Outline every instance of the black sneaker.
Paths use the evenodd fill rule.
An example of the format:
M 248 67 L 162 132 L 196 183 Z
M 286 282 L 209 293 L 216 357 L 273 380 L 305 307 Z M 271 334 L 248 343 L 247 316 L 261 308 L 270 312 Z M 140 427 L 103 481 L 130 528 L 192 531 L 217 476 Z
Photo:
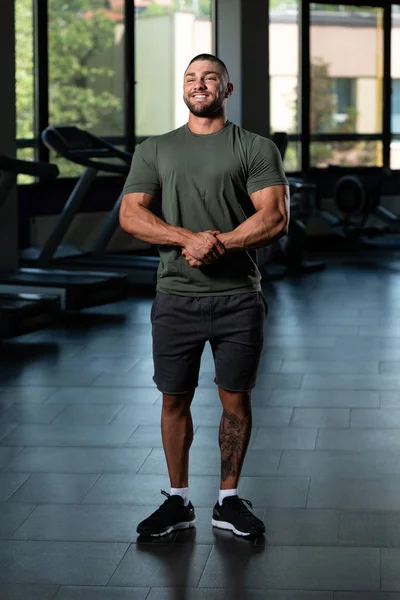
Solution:
M 137 526 L 137 533 L 146 536 L 163 536 L 168 534 L 175 530 L 182 529 L 186 529 L 194 526 L 195 522 L 195 515 L 193 506 L 190 502 L 185 508 L 183 498 L 177 495 L 171 495 L 161 489 L 161 493 L 168 498 L 155 512 Z
M 250 512 L 246 504 L 252 509 L 252 504 L 247 500 L 241 499 L 237 495 L 224 498 L 221 506 L 218 501 L 213 510 L 212 525 L 218 528 L 223 529 L 231 530 L 237 535 L 243 536 L 258 535 L 265 532 L 265 527 L 264 523 Z

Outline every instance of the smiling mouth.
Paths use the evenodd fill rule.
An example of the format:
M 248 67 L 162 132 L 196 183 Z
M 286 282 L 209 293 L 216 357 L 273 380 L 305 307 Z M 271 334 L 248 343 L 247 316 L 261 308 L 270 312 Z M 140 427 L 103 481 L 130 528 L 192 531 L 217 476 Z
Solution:
M 208 96 L 209 95 L 201 94 L 196 94 L 192 95 L 192 99 L 193 98 L 197 100 L 203 100 L 207 98 Z

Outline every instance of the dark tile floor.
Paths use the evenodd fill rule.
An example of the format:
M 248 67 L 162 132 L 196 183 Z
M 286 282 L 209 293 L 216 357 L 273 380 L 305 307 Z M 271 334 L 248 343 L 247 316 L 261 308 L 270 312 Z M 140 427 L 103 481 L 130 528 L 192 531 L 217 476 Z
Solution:
M 213 381 L 213 364 L 209 349 L 204 354 L 199 387 L 193 409 L 196 432 L 191 458 L 191 495 L 197 511 L 197 529 L 150 542 L 136 537 L 135 525 L 163 500 L 158 490 L 169 489 L 159 430 L 160 396 L 151 381 L 150 297 L 143 297 L 93 310 L 60 326 L 3 344 L 0 349 L 0 599 L 11 600 L 400 600 L 400 266 L 397 259 L 373 259 L 372 255 L 351 262 L 335 257 L 325 272 L 266 285 L 270 309 L 258 384 L 253 396 L 255 426 L 239 492 L 254 503 L 255 513 L 266 520 L 267 537 L 249 541 L 211 528 L 211 509 L 218 491 L 219 455 L 217 441 L 218 423 L 221 411 Z

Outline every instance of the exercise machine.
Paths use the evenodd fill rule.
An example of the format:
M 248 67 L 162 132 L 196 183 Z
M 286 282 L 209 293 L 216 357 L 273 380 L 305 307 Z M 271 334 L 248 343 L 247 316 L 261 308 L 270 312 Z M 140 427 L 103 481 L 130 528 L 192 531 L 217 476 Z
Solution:
M 60 314 L 61 309 L 59 297 L 41 294 L 0 293 L 0 339 L 11 338 L 29 333 L 48 326 L 52 324 L 56 321 Z
M 316 207 L 316 184 L 305 181 L 301 178 L 288 176 L 290 195 L 290 218 L 287 235 L 267 249 L 267 255 L 261 268 L 261 272 L 266 279 L 280 279 L 287 275 L 301 275 L 320 271 L 326 268 L 325 262 L 305 260 L 307 240 L 307 224 L 315 213 Z M 272 137 L 272 141 L 276 144 L 282 159 L 284 159 L 288 143 L 287 133 L 283 132 L 276 132 Z
M 388 180 L 388 174 L 384 172 L 381 176 L 376 175 L 374 180 L 361 177 L 357 174 L 347 174 L 338 178 L 334 187 L 333 197 L 334 213 L 318 206 L 319 216 L 328 223 L 332 232 L 343 238 L 358 240 L 364 243 L 372 243 L 377 244 L 380 240 L 384 241 L 387 236 L 398 236 L 400 232 L 400 218 L 381 204 L 381 193 L 382 185 Z M 397 243 L 400 247 L 400 236 Z
M 60 301 L 58 297 L 41 294 L 21 294 L 11 291 L 7 293 L 0 293 L 0 339 L 10 338 L 29 333 L 53 323 L 60 313 Z M 17 167 L 20 173 L 34 175 L 43 179 L 51 179 L 57 177 L 59 171 L 55 165 L 47 164 L 33 163 L 26 161 L 18 161 L 0 155 L 0 211 L 15 182 L 15 178 L 13 174 L 13 168 Z
M 90 272 L 36 268 L 21 268 L 11 271 L 0 272 L 0 294 L 44 294 L 48 296 L 57 296 L 63 310 L 78 310 L 120 300 L 126 296 L 126 276 L 120 273 L 104 272 Z M 0 210 L 15 182 L 18 174 L 26 174 L 42 179 L 53 179 L 58 176 L 58 169 L 55 165 L 39 163 L 32 161 L 23 161 L 0 155 L 0 171 L 2 175 L 0 182 Z
M 45 244 L 40 248 L 31 248 L 23 252 L 23 260 L 42 268 L 47 268 L 53 265 L 66 266 L 79 269 L 102 270 L 111 270 L 124 273 L 127 277 L 130 284 L 155 286 L 159 259 L 158 255 L 147 255 L 138 250 L 124 253 L 107 253 L 107 247 L 119 227 L 119 213 L 122 196 L 122 192 L 113 207 L 91 248 L 86 250 L 63 244 L 64 239 L 92 184 L 100 172 L 112 173 L 127 177 L 132 157 L 130 153 L 121 150 L 92 134 L 74 126 L 47 127 L 42 134 L 44 144 L 58 155 L 73 163 L 83 166 L 85 169 L 68 199 L 52 232 Z

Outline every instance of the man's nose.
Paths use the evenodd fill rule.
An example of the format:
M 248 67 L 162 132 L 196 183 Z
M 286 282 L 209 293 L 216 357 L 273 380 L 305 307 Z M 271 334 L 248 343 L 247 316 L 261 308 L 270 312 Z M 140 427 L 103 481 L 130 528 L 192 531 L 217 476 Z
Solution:
M 194 89 L 205 89 L 206 87 L 205 81 L 204 80 L 200 80 L 195 84 Z

